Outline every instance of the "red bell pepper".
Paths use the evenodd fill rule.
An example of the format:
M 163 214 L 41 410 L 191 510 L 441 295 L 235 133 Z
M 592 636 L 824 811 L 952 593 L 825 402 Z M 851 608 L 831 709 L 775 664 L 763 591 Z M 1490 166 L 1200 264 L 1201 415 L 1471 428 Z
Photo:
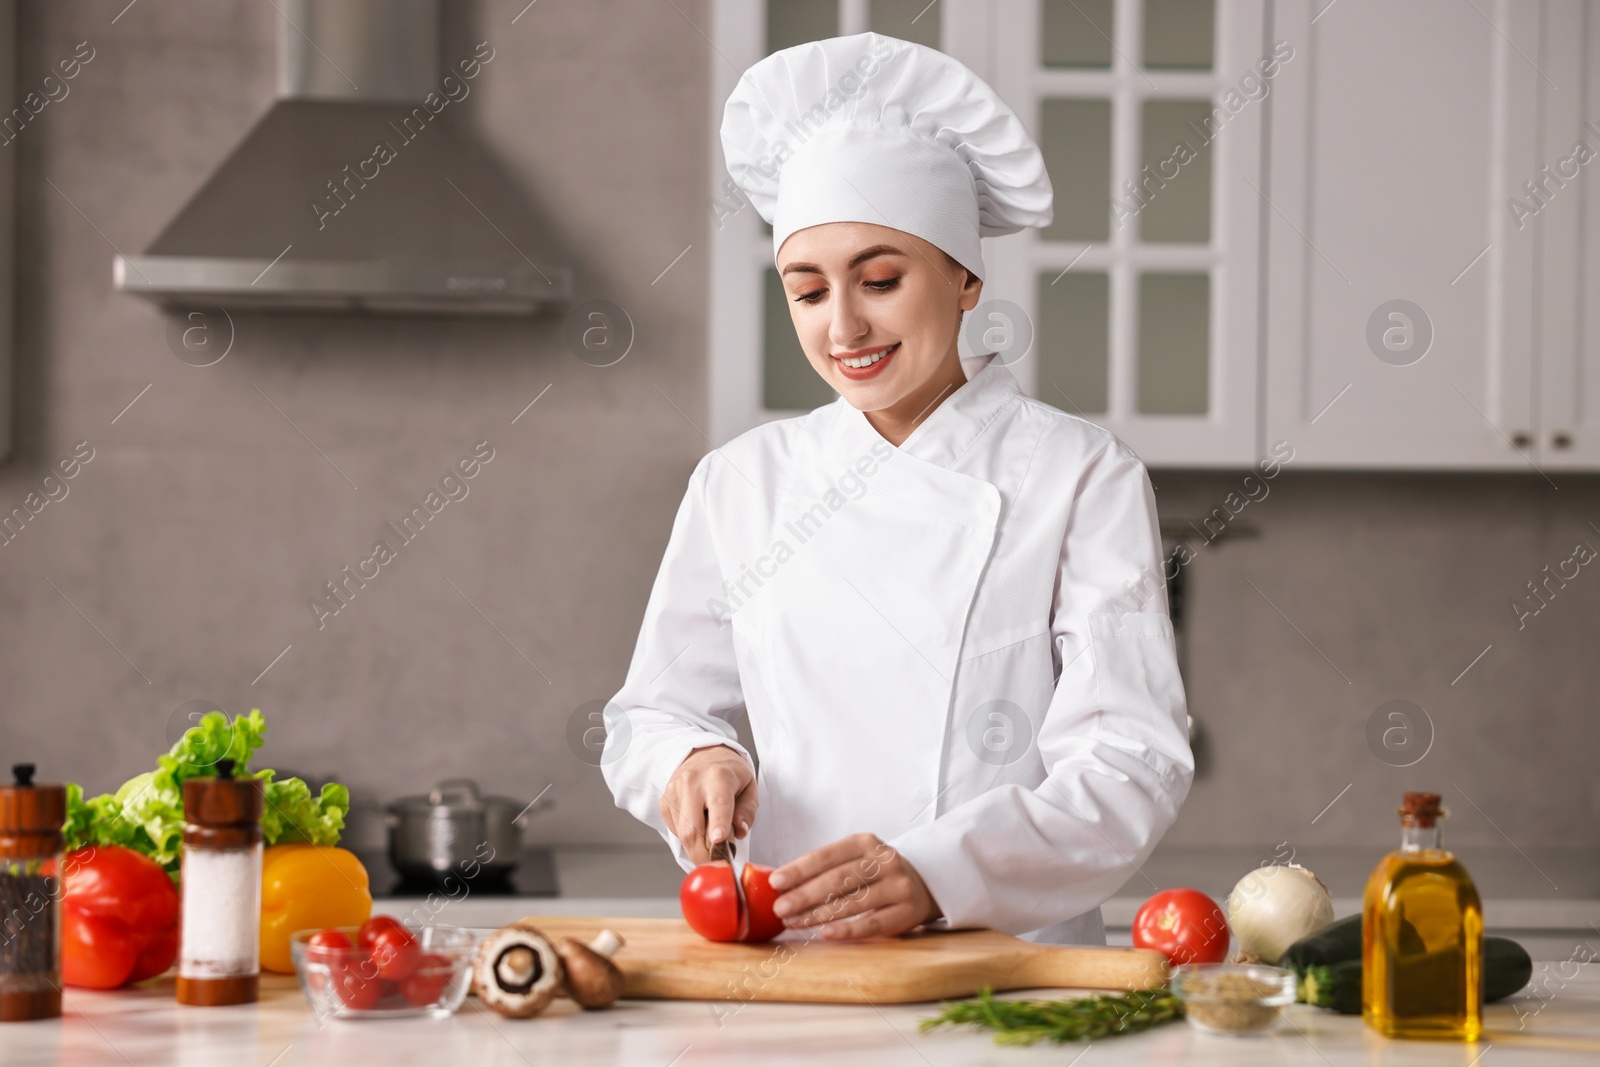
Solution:
M 180 894 L 165 870 L 150 858 L 125 847 L 100 844 L 76 850 L 65 855 L 61 909 L 62 981 L 69 986 L 109 990 L 164 973 L 176 959 L 179 944 Z

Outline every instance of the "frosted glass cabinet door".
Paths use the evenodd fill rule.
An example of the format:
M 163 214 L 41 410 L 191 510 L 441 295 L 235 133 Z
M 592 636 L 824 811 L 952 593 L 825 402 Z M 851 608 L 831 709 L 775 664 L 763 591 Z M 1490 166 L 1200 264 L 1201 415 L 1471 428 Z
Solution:
M 1055 221 L 1042 232 L 1005 237 L 985 247 L 991 271 L 984 296 L 1020 304 L 1035 322 L 1034 354 L 1011 368 L 1031 395 L 1104 425 L 1126 441 L 1148 465 L 1171 467 L 1246 467 L 1260 455 L 1259 381 L 1262 145 L 1269 87 L 1259 72 L 1271 59 L 1263 0 L 993 0 L 994 84 L 1039 140 L 1054 186 Z
M 1530 370 L 1537 336 L 1532 276 L 1538 246 L 1533 225 L 1520 225 L 1508 203 L 1538 171 L 1539 5 L 1515 0 L 1409 0 L 1401 5 L 1387 0 L 1276 0 L 1272 34 L 1294 52 L 1274 83 L 1269 184 L 1267 312 L 1267 439 L 1292 442 L 1296 466 L 1531 469 L 1536 427 Z

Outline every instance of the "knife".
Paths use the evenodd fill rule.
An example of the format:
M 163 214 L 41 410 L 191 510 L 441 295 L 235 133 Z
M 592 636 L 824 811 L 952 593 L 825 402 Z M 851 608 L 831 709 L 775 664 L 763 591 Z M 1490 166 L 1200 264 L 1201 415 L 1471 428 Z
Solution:
M 739 917 L 736 940 L 743 941 L 749 932 L 749 911 L 742 881 L 740 869 L 734 866 L 736 847 L 733 840 L 729 839 L 710 846 L 709 851 L 713 862 L 727 861 L 732 872 Z

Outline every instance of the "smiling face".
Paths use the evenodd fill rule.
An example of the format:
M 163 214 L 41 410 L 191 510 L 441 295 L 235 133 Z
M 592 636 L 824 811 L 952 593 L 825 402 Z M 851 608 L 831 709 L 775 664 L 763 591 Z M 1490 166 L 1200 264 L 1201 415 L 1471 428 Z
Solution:
M 959 361 L 957 338 L 962 312 L 977 306 L 983 284 L 931 243 L 902 231 L 867 223 L 835 222 L 802 229 L 788 237 L 779 251 L 778 262 L 798 338 L 811 366 L 856 409 L 879 416 L 871 421 L 883 432 L 887 425 L 899 425 L 907 435 L 919 417 L 966 380 Z

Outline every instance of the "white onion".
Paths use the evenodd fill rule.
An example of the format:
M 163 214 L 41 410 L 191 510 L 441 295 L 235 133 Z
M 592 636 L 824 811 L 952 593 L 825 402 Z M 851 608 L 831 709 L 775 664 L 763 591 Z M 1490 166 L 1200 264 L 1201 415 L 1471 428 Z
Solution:
M 1321 929 L 1334 920 L 1330 891 L 1313 873 L 1297 864 L 1263 866 L 1252 871 L 1239 880 L 1227 899 L 1226 906 L 1228 924 L 1237 941 L 1236 960 L 1275 964 L 1291 944 Z

